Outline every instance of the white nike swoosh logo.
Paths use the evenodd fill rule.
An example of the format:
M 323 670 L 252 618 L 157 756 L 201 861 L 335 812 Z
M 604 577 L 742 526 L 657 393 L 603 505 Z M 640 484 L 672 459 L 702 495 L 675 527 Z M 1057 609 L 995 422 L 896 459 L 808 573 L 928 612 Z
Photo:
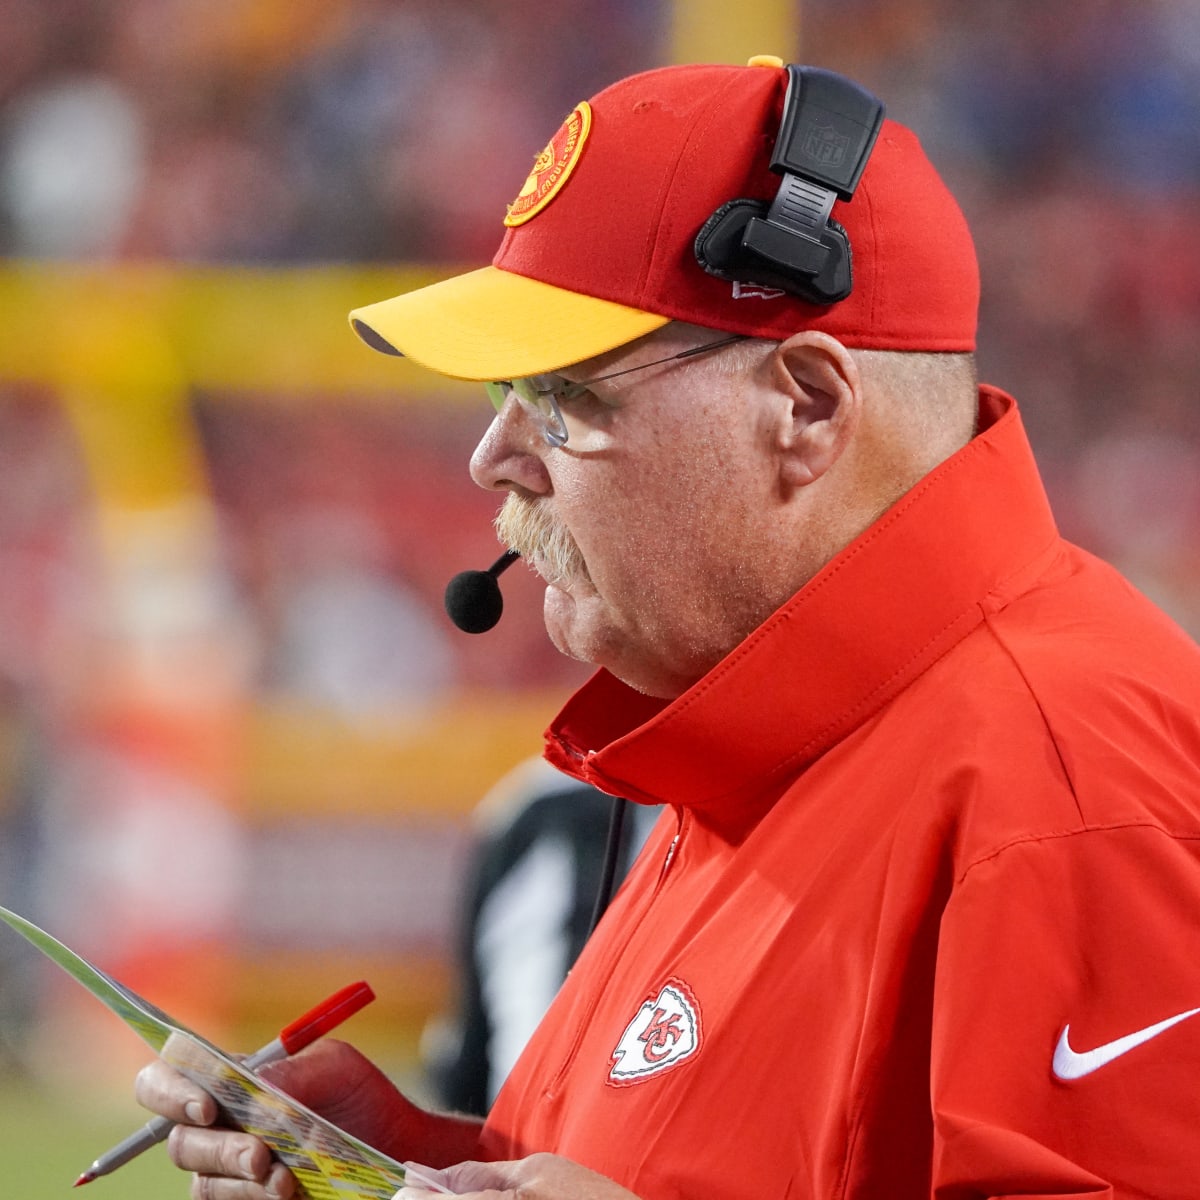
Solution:
M 1165 1031 L 1200 1012 L 1200 1008 L 1194 1008 L 1083 1053 L 1074 1052 L 1069 1043 L 1069 1024 L 1064 1027 L 1054 1053 L 1052 1066 L 1055 1077 L 1065 1081 L 1082 1078 L 1122 1056 L 1138 1046 L 1156 1037 Z

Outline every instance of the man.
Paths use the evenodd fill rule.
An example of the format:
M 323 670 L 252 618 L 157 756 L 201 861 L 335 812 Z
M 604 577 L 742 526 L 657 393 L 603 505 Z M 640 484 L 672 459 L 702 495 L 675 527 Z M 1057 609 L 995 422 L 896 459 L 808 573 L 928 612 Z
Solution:
M 680 67 L 625 79 L 572 112 L 505 219 L 509 229 L 492 267 L 354 313 L 364 339 L 451 375 L 489 381 L 499 411 L 471 462 L 475 481 L 505 496 L 498 529 L 546 580 L 545 621 L 558 647 L 601 667 L 548 731 L 546 757 L 570 775 L 667 812 L 483 1124 L 421 1112 L 344 1045 L 321 1044 L 271 1075 L 314 1107 L 389 1153 L 440 1168 L 453 1191 L 527 1197 L 806 1197 L 1195 1196 L 1200 1149 L 1200 653 L 1184 635 L 1108 567 L 1059 539 L 1013 401 L 973 380 L 977 269 L 966 223 L 910 132 L 873 116 L 869 100 L 832 77 L 759 59 L 748 67 Z M 247 1136 L 193 1126 L 175 1130 L 170 1151 L 207 1200 L 287 1195 L 291 1179 Z M 213 1102 L 157 1065 L 139 1078 L 141 1101 L 175 1119 L 214 1120 Z

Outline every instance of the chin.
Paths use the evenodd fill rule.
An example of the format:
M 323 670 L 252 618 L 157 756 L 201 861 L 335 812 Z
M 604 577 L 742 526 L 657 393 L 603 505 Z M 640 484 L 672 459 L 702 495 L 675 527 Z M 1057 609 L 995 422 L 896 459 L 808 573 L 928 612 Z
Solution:
M 645 647 L 633 644 L 612 620 L 601 598 L 593 592 L 584 596 L 577 596 L 553 585 L 547 585 L 544 603 L 544 620 L 549 637 L 560 653 L 575 660 L 603 668 L 631 688 L 646 695 L 663 699 L 674 699 L 690 686 L 690 681 L 681 681 L 675 673 L 664 670 L 662 665 Z
M 546 630 L 554 646 L 565 656 L 596 666 L 608 666 L 621 648 L 619 633 L 611 620 L 605 603 L 595 591 L 587 588 L 570 588 L 548 583 L 545 593 L 543 612 Z

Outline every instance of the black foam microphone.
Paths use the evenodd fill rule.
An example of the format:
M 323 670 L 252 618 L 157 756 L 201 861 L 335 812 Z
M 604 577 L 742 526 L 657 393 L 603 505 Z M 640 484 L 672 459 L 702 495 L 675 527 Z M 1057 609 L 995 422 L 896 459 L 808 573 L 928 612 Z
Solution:
M 497 577 L 519 557 L 519 551 L 509 548 L 488 570 L 469 570 L 458 573 L 448 584 L 444 596 L 444 606 L 451 620 L 460 630 L 470 633 L 480 633 L 488 631 L 498 623 L 503 611 L 503 601 Z

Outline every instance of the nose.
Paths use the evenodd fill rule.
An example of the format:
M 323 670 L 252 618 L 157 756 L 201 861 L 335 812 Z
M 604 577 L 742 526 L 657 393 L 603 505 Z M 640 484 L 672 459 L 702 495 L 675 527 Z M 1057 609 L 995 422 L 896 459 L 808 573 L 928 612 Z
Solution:
M 545 439 L 515 397 L 510 396 L 476 447 L 470 462 L 470 473 L 475 483 L 488 490 L 508 490 L 519 488 L 535 494 L 544 494 L 550 491 L 550 480 L 542 455 L 548 448 Z

